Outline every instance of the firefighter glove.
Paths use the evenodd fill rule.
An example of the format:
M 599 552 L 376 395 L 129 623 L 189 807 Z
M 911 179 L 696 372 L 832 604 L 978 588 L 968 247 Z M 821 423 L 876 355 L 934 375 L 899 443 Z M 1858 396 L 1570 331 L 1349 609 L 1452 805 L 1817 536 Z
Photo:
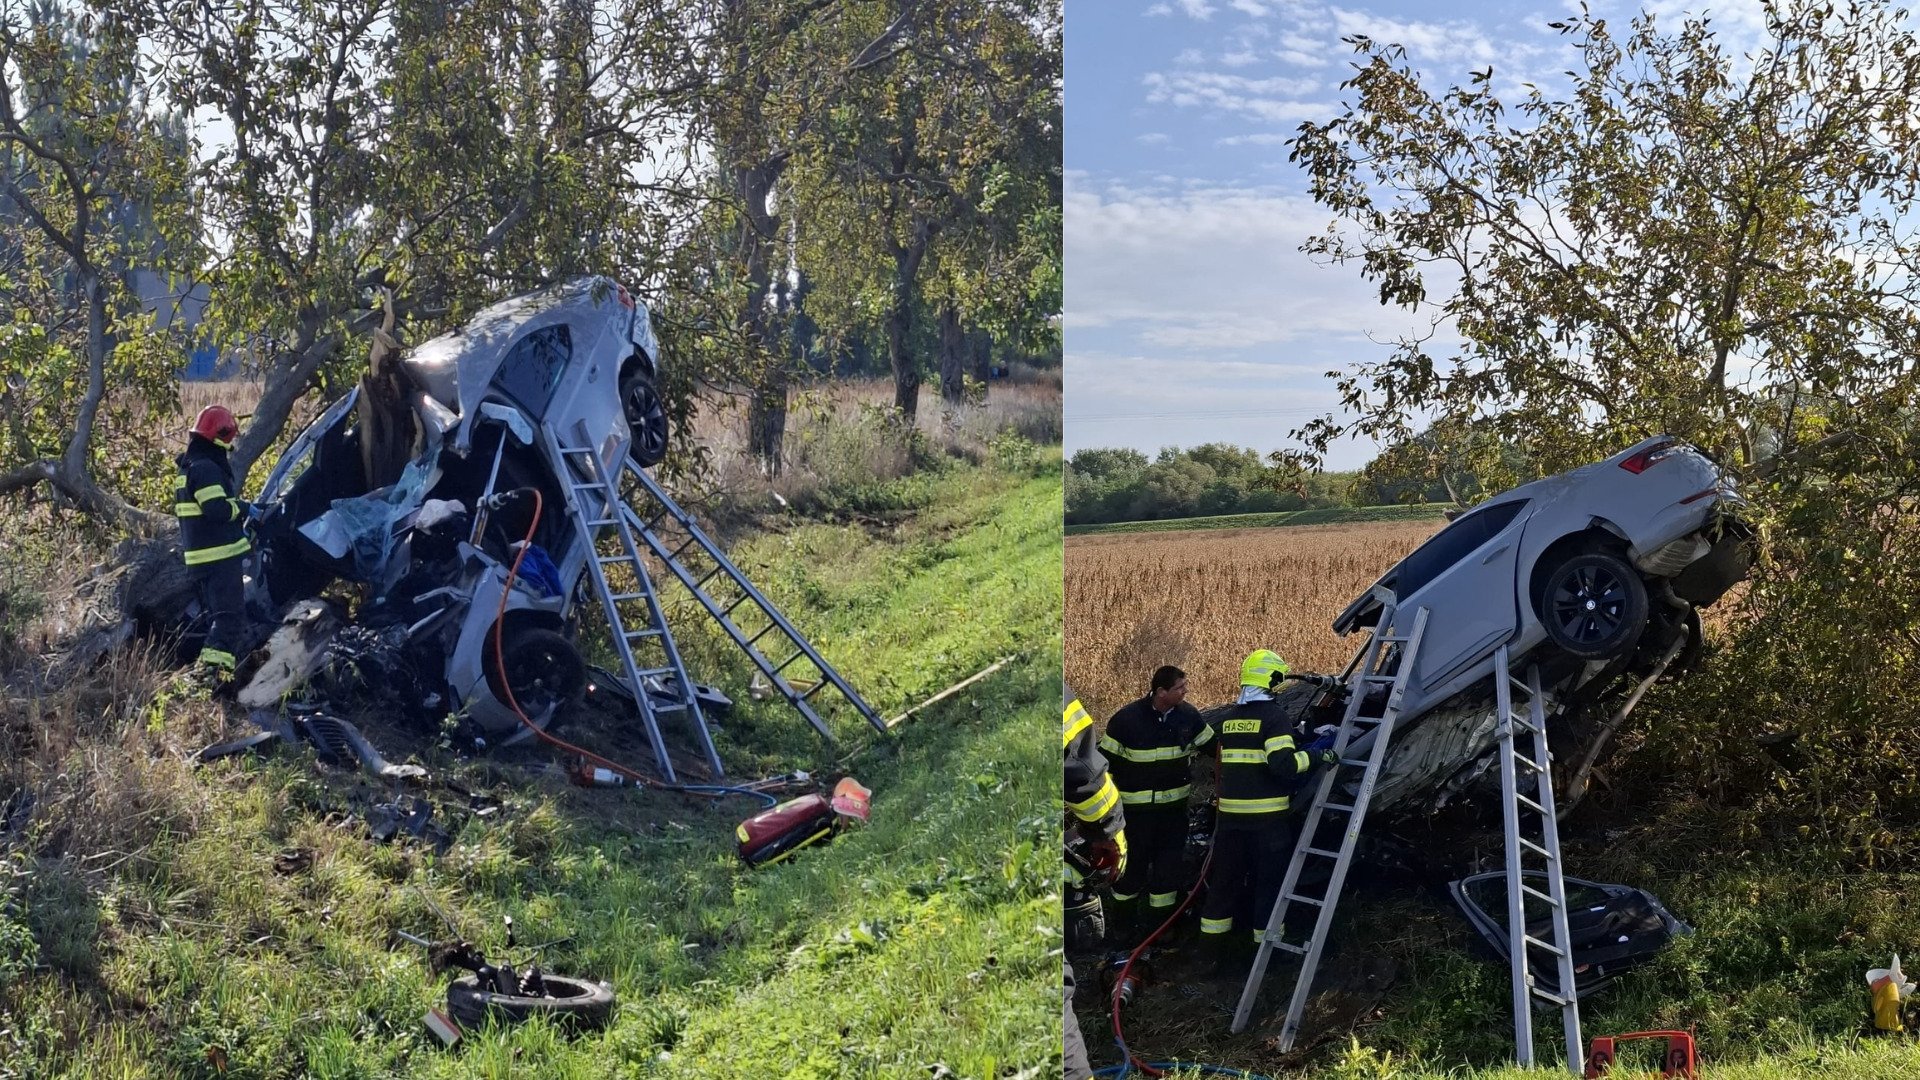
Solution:
M 1089 853 L 1092 866 L 1087 875 L 1087 883 L 1093 887 L 1106 887 L 1118 880 L 1125 871 L 1127 860 L 1127 847 L 1124 829 L 1110 838 L 1102 838 L 1093 844 Z

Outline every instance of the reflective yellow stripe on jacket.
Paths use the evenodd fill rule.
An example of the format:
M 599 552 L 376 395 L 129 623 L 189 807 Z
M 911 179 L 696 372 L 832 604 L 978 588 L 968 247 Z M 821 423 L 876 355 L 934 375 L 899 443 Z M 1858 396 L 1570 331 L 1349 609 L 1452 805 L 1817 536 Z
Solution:
M 1287 796 L 1252 799 L 1220 798 L 1218 805 L 1219 811 L 1223 813 L 1250 814 L 1283 812 L 1289 809 L 1290 801 Z
M 1184 785 L 1177 788 L 1152 791 L 1127 791 L 1121 793 L 1121 801 L 1127 805 L 1171 803 L 1187 799 L 1190 793 L 1191 785 Z
M 1110 776 L 1103 776 L 1101 785 L 1094 795 L 1083 801 L 1069 804 L 1069 808 L 1075 816 L 1081 820 L 1090 822 L 1098 820 L 1110 812 L 1116 803 L 1121 801 L 1121 796 Z
M 1092 725 L 1092 719 L 1076 698 L 1063 711 L 1063 748 L 1070 744 L 1079 732 Z
M 1177 760 L 1185 758 L 1191 753 L 1190 748 L 1185 746 L 1172 746 L 1137 749 L 1128 747 L 1114 739 L 1110 734 L 1100 738 L 1099 748 L 1111 758 L 1116 757 L 1135 762 L 1151 762 Z
M 243 554 L 250 550 L 250 542 L 244 536 L 227 544 L 214 547 L 188 550 L 184 552 L 184 563 L 189 566 L 213 562 Z

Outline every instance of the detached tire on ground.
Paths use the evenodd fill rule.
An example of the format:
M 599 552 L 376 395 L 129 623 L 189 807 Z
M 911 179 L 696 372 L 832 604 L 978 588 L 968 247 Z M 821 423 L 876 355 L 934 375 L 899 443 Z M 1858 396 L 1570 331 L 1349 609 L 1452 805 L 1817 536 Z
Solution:
M 1554 569 L 1545 582 L 1539 613 L 1551 642 L 1568 654 L 1584 660 L 1604 660 L 1618 657 L 1633 649 L 1646 628 L 1649 612 L 1646 585 L 1629 562 L 1610 552 L 1597 551 L 1574 555 Z
M 532 997 L 503 994 L 480 989 L 476 975 L 466 975 L 449 984 L 447 994 L 448 1013 L 464 1027 L 482 1027 L 490 1020 L 505 1024 L 519 1023 L 537 1017 L 545 1017 L 556 1024 L 580 1031 L 597 1030 L 606 1026 L 613 1013 L 615 1001 L 612 989 L 598 983 L 557 975 L 544 975 L 549 997 Z

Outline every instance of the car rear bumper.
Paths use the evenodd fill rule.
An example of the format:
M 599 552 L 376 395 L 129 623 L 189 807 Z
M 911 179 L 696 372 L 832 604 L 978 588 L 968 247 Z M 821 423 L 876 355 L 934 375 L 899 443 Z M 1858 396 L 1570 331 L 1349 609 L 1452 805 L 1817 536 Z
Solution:
M 1737 583 L 1747 577 L 1753 562 L 1753 531 L 1746 523 L 1728 514 L 1718 522 L 1718 528 L 1703 530 L 1711 538 L 1709 550 L 1672 578 L 1672 585 L 1675 595 L 1699 607 L 1709 606 L 1718 600 Z

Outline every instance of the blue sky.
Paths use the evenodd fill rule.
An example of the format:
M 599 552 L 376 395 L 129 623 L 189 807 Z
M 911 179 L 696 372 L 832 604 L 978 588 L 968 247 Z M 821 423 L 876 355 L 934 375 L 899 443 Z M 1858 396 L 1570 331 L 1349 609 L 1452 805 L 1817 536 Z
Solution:
M 1347 0 L 1070 0 L 1066 16 L 1065 272 L 1066 440 L 1067 452 L 1091 446 L 1130 446 L 1148 451 L 1220 440 L 1265 451 L 1291 444 L 1287 432 L 1338 404 L 1330 372 L 1364 356 L 1382 357 L 1395 334 L 1427 324 L 1427 317 L 1381 306 L 1354 268 L 1317 265 L 1296 249 L 1331 217 L 1307 196 L 1303 175 L 1287 161 L 1285 142 L 1301 121 L 1335 116 L 1353 52 L 1339 38 L 1352 33 L 1404 44 L 1411 64 L 1435 83 L 1451 83 L 1490 63 L 1508 101 L 1524 79 L 1552 86 L 1571 62 L 1560 35 L 1545 26 L 1578 5 Z M 1758 3 L 1651 5 L 1667 26 L 1683 11 L 1707 10 L 1728 42 L 1759 37 Z M 1373 445 L 1348 441 L 1334 450 L 1329 468 L 1357 468 L 1377 452 Z M 1595 2 L 1593 8 L 1621 27 L 1639 6 Z

